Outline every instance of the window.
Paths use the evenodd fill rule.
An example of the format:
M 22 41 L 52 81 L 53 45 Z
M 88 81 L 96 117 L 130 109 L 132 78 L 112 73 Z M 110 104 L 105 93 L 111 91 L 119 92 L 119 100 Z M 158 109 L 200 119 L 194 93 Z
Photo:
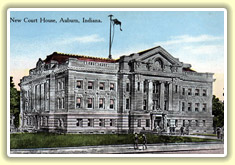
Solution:
M 185 88 L 182 88 L 182 95 L 185 95 Z
M 147 110 L 147 100 L 145 98 L 143 104 L 143 109 L 146 110 Z
M 65 106 L 64 105 L 65 101 L 64 103 L 64 98 L 61 99 L 61 103 L 62 105 L 61 104 L 62 108 L 63 110 Z
M 81 108 L 81 98 L 77 98 L 76 103 L 76 108 Z
M 183 127 L 185 127 L 185 120 L 183 120 Z
M 104 82 L 100 82 L 99 85 L 99 90 L 105 90 L 105 83 Z
M 195 89 L 195 96 L 199 96 L 200 90 L 199 89 Z
M 93 82 L 89 81 L 88 84 L 88 89 L 93 89 Z
M 87 108 L 93 108 L 93 99 L 92 98 L 88 98 L 88 101 Z
M 110 124 L 111 128 L 113 126 L 115 126 L 115 119 L 110 119 Z
M 110 83 L 110 90 L 114 90 L 114 83 Z
M 206 124 L 206 121 L 204 119 L 203 121 L 203 125 L 205 128 Z
M 153 100 L 153 105 L 152 109 L 155 110 L 158 108 L 158 100 Z
M 126 83 L 126 92 L 129 92 L 130 91 L 130 87 L 129 83 Z
M 168 103 L 166 99 L 164 102 L 164 110 L 167 110 L 167 103 Z
M 57 101 L 58 107 L 58 109 L 61 109 L 61 99 L 59 97 Z
M 87 122 L 88 127 L 93 127 L 94 125 L 94 120 L 92 119 L 88 119 L 88 124 Z
M 147 89 L 148 83 L 146 79 L 144 82 L 144 93 L 148 92 L 147 91 Z
M 207 96 L 207 90 L 205 88 L 203 91 L 203 96 Z
M 137 90 L 140 91 L 140 82 L 138 82 L 137 85 Z
M 178 91 L 178 85 L 175 85 L 175 93 L 179 92 Z
M 137 127 L 141 127 L 141 119 L 138 119 L 137 122 Z
M 196 127 L 199 127 L 199 123 L 198 120 L 195 120 L 195 123 Z
M 192 111 L 191 110 L 192 103 L 188 103 L 188 111 Z
M 146 119 L 146 127 L 150 127 L 150 119 Z
M 110 99 L 110 109 L 114 109 L 114 99 Z
M 105 125 L 105 120 L 103 119 L 99 119 L 99 125 L 100 127 L 104 127 Z
M 62 89 L 61 88 L 61 82 L 58 82 L 58 90 Z
M 205 102 L 203 105 L 202 111 L 206 111 L 207 107 L 207 104 Z
M 99 108 L 104 108 L 104 98 L 99 98 Z
M 185 109 L 185 102 L 182 102 L 182 111 L 186 110 Z
M 178 127 L 178 120 L 175 120 L 175 126 Z
M 82 87 L 82 81 L 80 80 L 77 81 L 77 86 L 75 86 L 79 89 L 83 88 Z
M 77 119 L 77 121 L 76 126 L 81 127 L 82 127 L 82 123 L 83 119 Z
M 130 106 L 130 102 L 129 98 L 127 99 L 126 100 L 126 109 L 127 109 L 131 108 L 128 106 Z
M 195 103 L 195 111 L 198 112 L 199 110 L 199 106 L 200 104 L 199 103 Z
M 192 121 L 190 120 L 188 120 L 188 126 L 191 127 L 191 125 Z
M 192 95 L 192 89 L 189 88 L 188 91 L 188 95 Z

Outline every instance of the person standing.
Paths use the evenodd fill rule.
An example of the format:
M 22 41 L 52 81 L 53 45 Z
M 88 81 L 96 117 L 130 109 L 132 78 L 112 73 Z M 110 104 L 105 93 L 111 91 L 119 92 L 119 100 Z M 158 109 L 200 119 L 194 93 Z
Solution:
M 147 149 L 147 139 L 145 134 L 142 135 L 143 141 L 143 150 Z

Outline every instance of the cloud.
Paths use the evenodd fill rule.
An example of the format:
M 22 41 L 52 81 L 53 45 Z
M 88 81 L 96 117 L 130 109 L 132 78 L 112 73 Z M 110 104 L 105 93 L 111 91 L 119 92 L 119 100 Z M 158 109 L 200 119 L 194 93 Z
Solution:
M 105 39 L 100 37 L 99 35 L 95 34 L 86 36 L 74 37 L 66 37 L 62 39 L 64 40 L 57 40 L 60 41 L 55 43 L 62 45 L 66 44 L 79 43 L 85 44 L 89 43 L 104 42 L 105 40 Z
M 222 40 L 223 38 L 224 37 L 216 36 L 207 35 L 193 36 L 186 35 L 183 35 L 179 36 L 172 36 L 169 41 L 164 41 L 153 43 L 156 45 L 163 45 L 167 46 L 176 44 L 193 43 L 206 42 Z

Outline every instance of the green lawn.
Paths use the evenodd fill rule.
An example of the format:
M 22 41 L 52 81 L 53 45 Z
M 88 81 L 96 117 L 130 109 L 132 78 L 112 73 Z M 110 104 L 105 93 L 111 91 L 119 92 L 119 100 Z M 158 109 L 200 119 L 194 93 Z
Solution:
M 120 135 L 114 134 L 66 134 L 62 135 L 49 133 L 22 133 L 18 134 L 11 134 L 10 139 L 10 145 L 11 149 L 34 148 L 41 148 L 64 147 L 69 147 L 84 146 L 103 145 L 126 144 L 133 144 L 134 140 L 134 135 L 132 134 L 124 134 Z M 189 137 L 171 136 L 161 136 L 150 134 L 146 134 L 147 138 L 148 144 L 161 143 L 167 143 L 194 142 L 199 142 L 214 141 L 216 140 L 207 139 L 193 138 Z M 141 139 L 140 138 L 139 143 L 141 143 Z

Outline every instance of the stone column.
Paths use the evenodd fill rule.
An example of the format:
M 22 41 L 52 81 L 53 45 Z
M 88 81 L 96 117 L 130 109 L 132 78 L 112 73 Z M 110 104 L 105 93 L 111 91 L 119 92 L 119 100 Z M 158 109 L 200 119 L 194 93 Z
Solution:
M 169 105 L 168 108 L 171 112 L 172 108 L 172 93 L 173 91 L 172 86 L 172 82 L 170 82 L 169 85 L 169 91 L 168 95 L 169 93 L 168 98 L 169 99 L 168 101 Z
M 153 84 L 152 80 L 147 81 L 149 82 L 148 95 L 147 108 L 148 106 L 147 110 L 150 111 L 152 110 L 153 100 Z
M 164 91 L 165 89 L 164 82 L 159 82 L 161 83 L 160 88 L 160 106 L 161 110 L 164 110 Z

